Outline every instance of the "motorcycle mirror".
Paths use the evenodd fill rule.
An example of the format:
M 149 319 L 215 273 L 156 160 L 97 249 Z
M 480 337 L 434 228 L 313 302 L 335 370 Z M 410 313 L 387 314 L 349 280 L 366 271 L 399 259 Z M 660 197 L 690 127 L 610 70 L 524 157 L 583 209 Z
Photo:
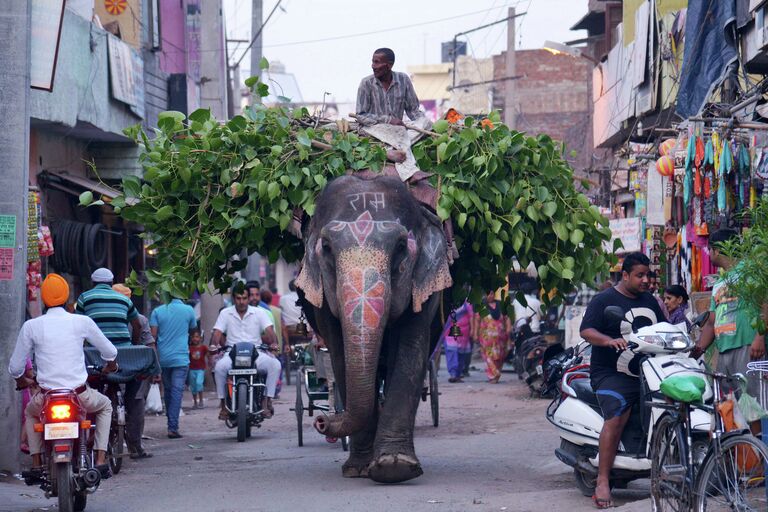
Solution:
M 616 322 L 616 323 L 620 322 L 624 320 L 624 311 L 620 307 L 616 306 L 609 306 L 605 308 L 604 313 L 605 317 L 611 322 Z
M 706 311 L 696 316 L 692 323 L 692 326 L 695 326 L 701 328 L 708 320 L 710 315 L 710 311 Z

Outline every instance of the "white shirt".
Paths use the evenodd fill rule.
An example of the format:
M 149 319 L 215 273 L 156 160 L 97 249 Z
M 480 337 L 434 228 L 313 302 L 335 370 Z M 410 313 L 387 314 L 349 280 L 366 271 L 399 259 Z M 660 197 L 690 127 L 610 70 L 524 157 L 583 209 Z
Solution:
M 63 388 L 74 389 L 85 383 L 87 378 L 83 345 L 84 339 L 100 351 L 102 359 L 106 361 L 114 361 L 117 355 L 117 349 L 102 333 L 94 321 L 89 316 L 71 314 L 61 307 L 50 308 L 43 316 L 26 321 L 20 330 L 15 348 L 10 360 L 8 369 L 12 377 L 19 378 L 24 372 L 27 358 L 33 353 L 37 371 L 37 381 L 41 387 L 49 389 Z
M 298 325 L 302 312 L 301 308 L 295 304 L 298 299 L 298 295 L 297 292 L 290 292 L 280 297 L 280 302 L 279 302 L 282 313 L 283 324 L 287 326 Z
M 269 327 L 274 325 L 268 314 L 262 307 L 249 306 L 242 319 L 234 306 L 230 306 L 221 311 L 214 326 L 214 330 L 219 330 L 226 335 L 226 342 L 229 346 L 239 342 L 252 342 L 256 344 L 261 344 L 261 334 Z
M 522 319 L 526 319 L 530 318 L 530 326 L 533 333 L 540 333 L 540 325 L 541 317 L 540 313 L 541 309 L 541 301 L 533 295 L 527 295 L 525 296 L 528 306 L 526 307 L 516 300 L 513 302 L 515 318 L 515 326 L 519 325 L 518 322 Z

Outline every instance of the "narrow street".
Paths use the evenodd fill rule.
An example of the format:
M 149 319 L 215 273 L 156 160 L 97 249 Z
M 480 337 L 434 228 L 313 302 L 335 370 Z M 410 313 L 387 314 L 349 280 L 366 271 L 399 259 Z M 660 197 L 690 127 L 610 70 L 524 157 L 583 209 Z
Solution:
M 483 371 L 474 371 L 464 384 L 449 384 L 444 369 L 440 374 L 440 427 L 433 428 L 427 403 L 420 406 L 416 424 L 416 447 L 426 474 L 406 484 L 387 486 L 364 480 L 341 478 L 340 467 L 346 457 L 339 444 L 329 444 L 313 430 L 311 418 L 304 417 L 305 447 L 297 447 L 295 415 L 289 410 L 294 402 L 295 386 L 285 388 L 276 406 L 276 416 L 242 444 L 236 442 L 236 434 L 216 419 L 212 393 L 204 410 L 190 410 L 191 398 L 185 395 L 185 415 L 181 419 L 183 440 L 166 440 L 164 416 L 147 417 L 146 446 L 155 456 L 142 462 L 127 459 L 120 474 L 104 483 L 97 493 L 89 497 L 88 512 L 156 511 L 232 511 L 363 510 L 370 512 L 401 510 L 414 511 L 560 511 L 577 512 L 593 510 L 592 502 L 576 490 L 570 471 L 552 455 L 560 440 L 543 416 L 548 400 L 531 400 L 514 373 L 506 373 L 498 385 L 486 384 Z M 6 478 L 0 484 L 0 510 L 20 512 L 57 509 L 53 500 L 45 500 L 40 490 Z M 648 511 L 647 481 L 638 481 L 614 495 L 621 511 Z M 482 362 L 473 363 L 479 370 Z

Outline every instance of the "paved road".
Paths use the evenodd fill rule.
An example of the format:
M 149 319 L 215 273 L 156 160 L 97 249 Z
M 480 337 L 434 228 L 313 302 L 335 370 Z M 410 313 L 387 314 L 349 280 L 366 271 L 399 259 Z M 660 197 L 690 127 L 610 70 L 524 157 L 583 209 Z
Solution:
M 380 485 L 367 480 L 341 478 L 340 467 L 346 457 L 339 444 L 329 444 L 312 429 L 311 418 L 304 417 L 305 446 L 297 447 L 295 415 L 289 411 L 294 399 L 294 387 L 286 388 L 276 406 L 278 414 L 244 443 L 236 443 L 235 434 L 216 419 L 213 399 L 205 410 L 187 410 L 181 421 L 183 440 L 166 440 L 164 417 L 147 417 L 146 434 L 154 438 L 145 442 L 155 457 L 140 461 L 126 460 L 121 474 L 105 482 L 100 490 L 89 498 L 88 512 L 184 511 L 308 511 L 342 510 L 374 512 L 554 511 L 579 512 L 593 510 L 590 500 L 575 490 L 570 470 L 554 458 L 553 451 L 559 444 L 558 437 L 544 417 L 547 401 L 530 400 L 514 374 L 506 374 L 498 385 L 487 384 L 478 370 L 463 384 L 449 384 L 444 371 L 440 373 L 441 427 L 433 429 L 428 407 L 421 407 L 417 418 L 416 449 L 426 473 L 420 478 L 400 485 Z M 19 512 L 56 509 L 53 501 L 44 499 L 40 490 L 7 478 L 0 480 L 0 510 Z M 643 511 L 651 509 L 647 498 L 647 482 L 640 481 L 616 495 L 619 510 Z M 192 404 L 188 395 L 184 404 Z

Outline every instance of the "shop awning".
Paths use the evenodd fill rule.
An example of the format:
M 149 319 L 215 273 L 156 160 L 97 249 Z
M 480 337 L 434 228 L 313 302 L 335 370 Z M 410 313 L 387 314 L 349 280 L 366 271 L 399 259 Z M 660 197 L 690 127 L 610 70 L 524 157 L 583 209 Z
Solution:
M 45 171 L 39 175 L 39 179 L 42 185 L 57 189 L 78 196 L 85 190 L 90 190 L 100 198 L 106 202 L 111 200 L 120 195 L 119 191 L 107 185 L 84 177 L 71 174 L 65 171 Z M 127 201 L 130 204 L 135 204 L 135 198 Z

